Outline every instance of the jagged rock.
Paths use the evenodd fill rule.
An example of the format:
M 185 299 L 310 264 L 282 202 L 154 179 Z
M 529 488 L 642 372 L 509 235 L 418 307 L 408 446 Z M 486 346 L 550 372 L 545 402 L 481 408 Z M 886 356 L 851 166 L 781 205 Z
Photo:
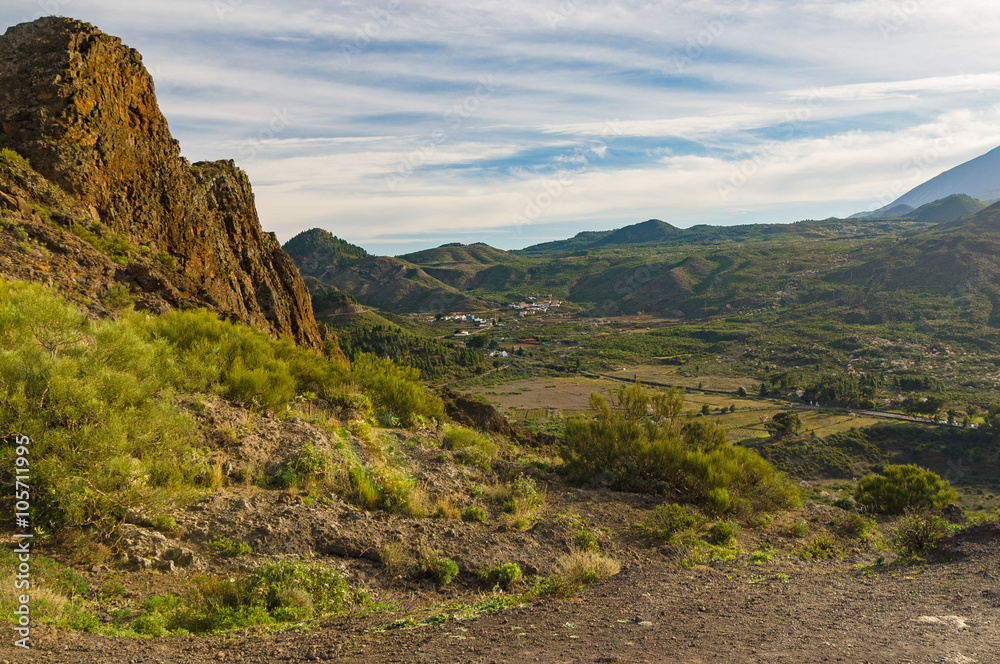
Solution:
M 193 551 L 189 549 L 180 547 L 165 550 L 160 556 L 161 560 L 170 561 L 178 567 L 190 567 L 196 563 L 196 559 Z
M 131 557 L 157 557 L 169 546 L 169 540 L 161 533 L 128 523 L 122 523 L 118 529 L 117 546 L 123 552 Z
M 157 571 L 161 571 L 171 573 L 175 571 L 175 565 L 173 560 L 161 560 L 154 560 L 152 563 L 152 569 Z
M 187 163 L 158 108 L 153 82 L 137 52 L 89 24 L 67 18 L 49 17 L 11 27 L 0 39 L 0 147 L 11 148 L 24 157 L 44 180 L 23 172 L 0 172 L 0 207 L 19 213 L 24 229 L 53 255 L 38 255 L 37 266 L 26 267 L 25 246 L 18 252 L 0 252 L 0 272 L 19 278 L 47 280 L 60 275 L 54 285 L 81 296 L 89 295 L 95 310 L 109 283 L 122 282 L 141 296 L 140 306 L 155 310 L 192 304 L 209 307 L 231 318 L 277 334 L 290 335 L 307 347 L 323 349 L 326 336 L 313 319 L 309 294 L 294 265 L 274 236 L 261 230 L 248 177 L 230 161 Z M 131 260 L 123 267 L 67 231 L 75 223 L 85 227 L 97 219 L 140 251 L 159 260 Z M 0 244 L 16 245 L 7 234 L 0 233 Z

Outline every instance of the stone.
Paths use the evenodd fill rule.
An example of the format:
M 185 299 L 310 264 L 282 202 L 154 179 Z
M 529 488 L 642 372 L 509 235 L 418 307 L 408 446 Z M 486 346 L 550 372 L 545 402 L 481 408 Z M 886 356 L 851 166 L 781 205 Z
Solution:
M 314 320 L 309 293 L 298 271 L 273 234 L 261 229 L 249 180 L 231 159 L 191 164 L 183 157 L 157 104 L 153 82 L 138 53 L 88 23 L 61 17 L 46 17 L 9 28 L 0 39 L 0 130 L 8 147 L 27 159 L 42 179 L 27 170 L 22 177 L 0 177 L 0 207 L 20 210 L 22 226 L 34 239 L 54 252 L 29 270 L 14 251 L 0 257 L 0 271 L 14 277 L 48 281 L 50 272 L 62 274 L 72 271 L 91 276 L 100 292 L 87 294 L 78 286 L 72 294 L 89 296 L 91 309 L 100 314 L 100 299 L 110 283 L 126 284 L 139 299 L 137 307 L 159 311 L 165 307 L 202 306 L 275 335 L 289 335 L 305 347 L 323 351 L 332 339 Z M 86 225 L 99 219 L 103 226 L 94 232 L 118 234 L 136 250 L 136 255 L 118 263 L 69 231 L 71 224 Z M 67 258 L 74 270 L 58 265 Z M 35 214 L 32 205 L 51 212 Z

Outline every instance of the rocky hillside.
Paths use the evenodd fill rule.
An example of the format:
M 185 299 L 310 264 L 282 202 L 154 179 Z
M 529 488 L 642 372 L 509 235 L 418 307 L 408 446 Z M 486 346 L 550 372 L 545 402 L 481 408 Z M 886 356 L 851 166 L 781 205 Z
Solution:
M 397 313 L 464 311 L 484 306 L 482 302 L 459 291 L 427 273 L 421 268 L 399 258 L 371 256 L 363 249 L 344 241 L 321 229 L 311 229 L 298 234 L 283 246 L 304 276 L 309 287 L 314 294 L 332 291 L 344 291 L 362 304 Z
M 21 278 L 52 281 L 68 295 L 96 310 L 133 298 L 142 309 L 200 305 L 273 333 L 291 335 L 306 347 L 321 348 L 324 336 L 313 317 L 308 290 L 274 235 L 261 230 L 248 177 L 230 161 L 189 163 L 181 154 L 156 103 L 153 82 L 137 52 L 85 22 L 51 17 L 12 27 L 0 39 L 0 216 L 0 273 Z

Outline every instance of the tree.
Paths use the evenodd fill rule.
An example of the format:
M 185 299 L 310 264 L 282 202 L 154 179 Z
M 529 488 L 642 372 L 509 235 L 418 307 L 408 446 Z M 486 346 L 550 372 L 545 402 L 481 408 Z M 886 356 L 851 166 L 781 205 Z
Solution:
M 747 392 L 745 388 L 741 386 L 740 386 L 737 391 L 737 395 L 741 397 L 745 397 L 747 396 Z
M 900 514 L 911 508 L 922 509 L 939 508 L 957 499 L 957 494 L 947 481 L 943 480 L 935 473 L 915 465 L 888 465 L 884 467 L 881 474 L 869 474 L 860 479 L 855 490 L 855 499 L 859 506 L 867 510 L 891 514 Z
M 772 437 L 777 438 L 781 438 L 799 433 L 802 427 L 801 421 L 798 415 L 791 411 L 785 411 L 775 414 L 769 421 L 763 424 Z

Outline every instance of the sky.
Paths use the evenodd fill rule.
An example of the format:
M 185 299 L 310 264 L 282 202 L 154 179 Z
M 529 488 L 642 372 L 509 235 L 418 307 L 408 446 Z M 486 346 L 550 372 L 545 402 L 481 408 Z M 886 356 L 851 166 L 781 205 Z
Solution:
M 158 101 L 184 156 L 193 161 L 232 158 L 251 178 L 262 226 L 283 241 L 308 228 L 321 227 L 376 254 L 396 255 L 451 242 L 485 242 L 505 250 L 658 218 L 680 227 L 823 219 L 881 207 L 921 182 L 1000 145 L 1000 5 L 984 0 L 673 0 L 661 1 L 518 0 L 494 1 L 422 0 L 40 0 L 2 3 L 0 15 L 5 26 L 52 14 L 87 20 L 140 52 L 155 81 Z

